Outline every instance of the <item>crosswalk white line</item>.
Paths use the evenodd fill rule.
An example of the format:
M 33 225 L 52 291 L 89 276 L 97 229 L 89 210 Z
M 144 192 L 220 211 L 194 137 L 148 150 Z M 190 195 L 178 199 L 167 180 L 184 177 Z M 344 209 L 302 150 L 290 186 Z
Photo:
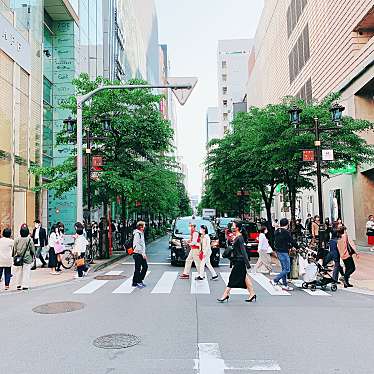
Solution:
M 110 271 L 105 274 L 106 275 L 119 275 L 123 273 L 123 271 Z
M 91 294 L 103 286 L 109 281 L 107 280 L 93 280 L 81 288 L 74 292 L 74 294 Z
M 178 272 L 169 271 L 165 271 L 151 292 L 151 293 L 162 294 L 170 294 L 174 285 L 175 282 L 178 276 Z
M 312 296 L 330 296 L 332 295 L 320 289 L 315 289 L 317 290 L 313 291 L 310 289 L 303 289 L 302 286 L 303 281 L 301 280 L 293 280 L 292 282 L 295 286 L 299 288 L 308 294 Z
M 258 273 L 249 273 L 250 277 L 254 280 L 267 291 L 270 295 L 275 296 L 288 296 L 292 295 L 288 292 L 283 290 L 279 287 L 275 287 L 271 285 L 270 281 L 267 277 L 262 274 Z
M 196 278 L 199 274 L 197 272 L 193 272 L 192 274 L 191 285 L 191 294 L 210 294 L 210 290 L 209 285 L 207 278 L 206 273 L 204 273 L 204 280 L 198 281 L 200 280 L 195 280 L 195 276 Z
M 229 281 L 230 272 L 220 272 L 221 277 L 226 285 L 226 287 Z M 232 289 L 230 293 L 233 294 L 244 294 L 248 295 L 248 291 L 245 289 Z
M 117 288 L 111 293 L 115 294 L 129 294 L 133 292 L 136 287 L 133 287 L 132 284 L 132 277 L 131 277 L 124 282 Z M 149 270 L 146 274 L 145 278 L 149 275 L 150 271 Z

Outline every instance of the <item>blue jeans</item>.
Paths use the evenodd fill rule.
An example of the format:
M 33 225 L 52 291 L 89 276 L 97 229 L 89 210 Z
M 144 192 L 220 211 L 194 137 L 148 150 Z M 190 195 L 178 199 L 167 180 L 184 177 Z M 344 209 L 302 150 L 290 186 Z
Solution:
M 287 284 L 287 276 L 290 271 L 290 258 L 288 253 L 278 252 L 277 251 L 277 255 L 281 265 L 281 272 L 274 278 L 274 282 L 277 283 L 282 279 L 283 284 L 286 286 Z
M 9 286 L 11 277 L 11 267 L 0 267 L 0 280 L 2 277 L 4 271 L 5 285 L 5 286 Z

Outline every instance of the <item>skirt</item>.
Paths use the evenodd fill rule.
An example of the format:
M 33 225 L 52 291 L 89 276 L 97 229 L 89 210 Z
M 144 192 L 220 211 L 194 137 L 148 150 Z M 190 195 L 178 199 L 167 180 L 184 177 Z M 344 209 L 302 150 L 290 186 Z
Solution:
M 368 235 L 368 245 L 374 246 L 374 235 Z
M 246 267 L 245 262 L 240 260 L 241 261 L 234 261 L 234 265 L 231 271 L 228 284 L 227 287 L 232 288 L 241 288 L 246 289 L 247 287 L 245 283 L 245 280 L 247 275 L 247 271 Z
M 48 253 L 48 268 L 56 268 L 57 266 L 57 256 L 53 247 L 50 247 Z

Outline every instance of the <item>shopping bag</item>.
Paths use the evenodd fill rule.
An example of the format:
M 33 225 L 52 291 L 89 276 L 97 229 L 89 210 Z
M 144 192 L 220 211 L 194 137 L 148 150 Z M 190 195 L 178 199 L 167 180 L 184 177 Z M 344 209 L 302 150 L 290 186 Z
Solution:
M 64 250 L 64 248 L 63 244 L 62 244 L 58 242 L 56 242 L 54 248 L 55 253 L 58 254 L 62 253 Z

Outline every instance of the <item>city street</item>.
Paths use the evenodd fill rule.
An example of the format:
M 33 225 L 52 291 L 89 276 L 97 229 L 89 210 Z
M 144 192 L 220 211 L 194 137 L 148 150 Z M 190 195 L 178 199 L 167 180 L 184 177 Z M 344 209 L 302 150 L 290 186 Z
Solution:
M 205 374 L 279 372 L 290 374 L 369 373 L 368 368 L 374 364 L 372 352 L 374 322 L 372 316 L 374 296 L 343 291 L 308 293 L 298 288 L 289 294 L 276 292 L 258 274 L 254 284 L 258 299 L 256 303 L 244 303 L 246 296 L 232 293 L 229 303 L 219 304 L 216 300 L 222 293 L 229 269 L 224 263 L 219 269 L 220 275 L 219 281 L 199 282 L 178 279 L 177 275 L 182 269 L 168 266 L 168 245 L 166 237 L 149 246 L 149 273 L 145 280 L 147 287 L 141 290 L 131 288 L 132 261 L 130 257 L 103 271 L 83 279 L 23 292 L 0 293 L 2 310 L 0 320 L 3 342 L 0 352 L 0 372 L 16 374 L 51 373 L 149 374 L 154 373 L 196 373 Z M 93 345 L 93 341 L 101 335 L 122 334 L 133 334 L 140 339 L 139 344 L 125 349 L 101 349 Z M 52 315 L 34 313 L 33 308 L 44 303 L 62 302 L 84 302 L 84 308 L 74 312 Z M 117 280 L 93 280 L 94 276 L 107 274 L 127 277 Z

